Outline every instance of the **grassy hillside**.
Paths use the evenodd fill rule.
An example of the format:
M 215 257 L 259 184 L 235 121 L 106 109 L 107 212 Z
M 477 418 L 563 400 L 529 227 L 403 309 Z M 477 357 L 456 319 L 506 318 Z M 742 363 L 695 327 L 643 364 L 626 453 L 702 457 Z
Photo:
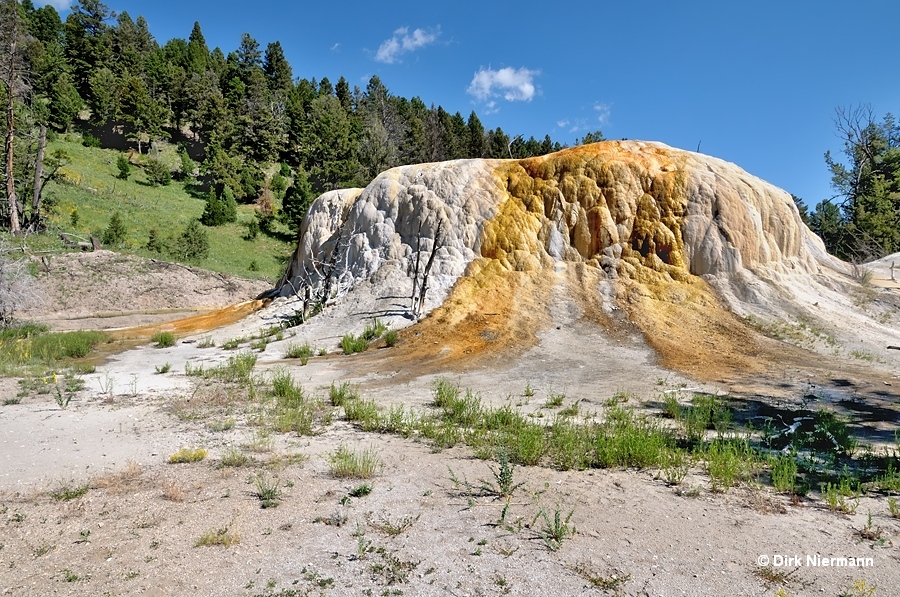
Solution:
M 105 248 L 148 257 L 177 260 L 167 253 L 157 253 L 146 248 L 150 230 L 154 227 L 163 241 L 177 236 L 190 220 L 199 218 L 204 209 L 203 191 L 187 182 L 173 180 L 169 186 L 150 186 L 142 168 L 134 167 L 128 180 L 117 180 L 116 160 L 120 153 L 114 150 L 84 147 L 78 135 L 64 135 L 48 144 L 48 155 L 57 150 L 64 150 L 73 160 L 60 170 L 59 180 L 48 183 L 44 196 L 47 207 L 49 229 L 46 234 L 29 237 L 28 244 L 33 250 L 63 249 L 63 245 L 56 233 L 62 231 L 86 241 L 91 233 L 100 237 L 114 213 L 118 212 L 128 231 L 121 245 Z M 245 240 L 246 224 L 255 218 L 255 207 L 251 205 L 238 205 L 238 223 L 205 228 L 209 235 L 210 257 L 192 263 L 204 268 L 244 277 L 273 279 L 279 276 L 294 247 L 291 231 L 277 223 L 274 236 L 261 233 L 253 240 Z M 173 146 L 165 146 L 160 157 L 177 171 L 179 162 Z

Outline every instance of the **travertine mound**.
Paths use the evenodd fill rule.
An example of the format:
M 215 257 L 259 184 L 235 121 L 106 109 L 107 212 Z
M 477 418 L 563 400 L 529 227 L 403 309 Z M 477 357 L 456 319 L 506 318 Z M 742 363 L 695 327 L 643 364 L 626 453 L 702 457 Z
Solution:
M 757 278 L 771 281 L 785 275 L 818 273 L 820 267 L 841 268 L 841 264 L 826 254 L 821 241 L 804 226 L 789 194 L 723 161 L 653 143 L 626 141 L 597 143 L 527 160 L 468 160 L 397 167 L 382 174 L 366 188 L 327 192 L 314 203 L 303 225 L 300 244 L 286 276 L 283 294 L 305 285 L 318 286 L 330 271 L 336 289 L 347 290 L 385 266 L 411 272 L 417 253 L 430 252 L 439 223 L 441 228 L 430 287 L 441 299 L 476 258 L 493 259 L 506 270 L 531 271 L 562 261 L 587 263 L 604 269 L 608 275 L 639 278 L 653 271 L 677 281 L 700 275 L 713 282 L 731 302 L 760 299 Z
M 607 314 L 623 305 L 648 336 L 680 324 L 687 308 L 709 312 L 724 305 L 738 315 L 766 319 L 816 318 L 830 321 L 852 309 L 845 285 L 850 282 L 850 267 L 827 254 L 821 241 L 804 225 L 790 195 L 725 161 L 647 141 L 602 142 L 525 160 L 467 160 L 405 166 L 386 171 L 365 188 L 328 192 L 315 202 L 303 224 L 301 240 L 281 287 L 282 296 L 301 292 L 305 288 L 333 303 L 365 280 L 374 293 L 408 298 L 409 309 L 414 312 L 413 279 L 419 279 L 434 252 L 423 313 L 441 306 L 440 318 L 450 326 L 484 309 L 508 313 L 537 308 L 550 287 L 566 283 Z M 856 312 L 853 326 L 870 325 L 872 317 Z M 879 343 L 891 336 L 888 329 L 873 329 Z M 530 283 L 535 289 L 526 301 L 520 290 Z

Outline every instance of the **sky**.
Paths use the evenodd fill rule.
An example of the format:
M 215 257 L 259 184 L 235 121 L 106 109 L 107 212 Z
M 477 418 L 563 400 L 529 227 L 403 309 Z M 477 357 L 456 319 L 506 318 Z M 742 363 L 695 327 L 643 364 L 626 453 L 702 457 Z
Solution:
M 144 16 L 161 45 L 173 37 L 187 38 L 198 20 L 208 45 L 230 53 L 238 47 L 242 33 L 250 33 L 262 46 L 280 40 L 296 77 L 337 80 L 341 76 L 360 89 L 376 74 L 392 94 L 424 100 L 467 117 L 474 109 L 487 129 L 500 127 L 506 132 L 571 144 L 590 131 L 601 130 L 606 138 L 651 140 L 721 158 L 802 198 L 810 206 L 834 195 L 823 156 L 826 150 L 839 155 L 843 147 L 834 127 L 835 108 L 870 104 L 877 116 L 900 111 L 900 87 L 895 48 L 900 17 L 900 3 L 895 0 L 741 0 L 691 1 L 622 0 L 502 2 L 461 0 L 445 3 L 276 0 L 107 0 L 111 10 Z M 34 1 L 36 5 L 54 4 L 65 19 L 69 0 Z

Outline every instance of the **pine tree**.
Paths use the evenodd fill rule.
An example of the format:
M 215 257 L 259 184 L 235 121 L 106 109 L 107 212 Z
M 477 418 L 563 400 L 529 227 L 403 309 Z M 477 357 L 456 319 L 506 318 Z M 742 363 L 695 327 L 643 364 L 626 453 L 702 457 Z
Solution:
M 104 230 L 101 241 L 103 245 L 111 246 L 120 244 L 124 241 L 127 234 L 127 229 L 120 216 L 119 212 L 115 212 L 111 218 L 106 229 Z
M 270 91 L 278 91 L 287 92 L 292 87 L 293 81 L 293 75 L 291 67 L 284 55 L 283 49 L 280 42 L 277 41 L 269 44 L 266 49 L 263 64 L 263 69 L 268 87 Z
M 293 184 L 287 190 L 282 202 L 282 207 L 279 217 L 299 238 L 301 224 L 311 204 L 315 197 L 312 187 L 307 178 L 305 173 L 301 171 L 296 174 Z
M 210 249 L 209 236 L 198 220 L 191 220 L 176 240 L 174 249 L 177 257 L 185 260 L 194 261 L 204 259 L 208 257 Z
M 205 208 L 200 220 L 201 223 L 206 226 L 218 226 L 225 223 L 224 207 L 217 194 L 214 189 L 211 189 L 207 196 Z

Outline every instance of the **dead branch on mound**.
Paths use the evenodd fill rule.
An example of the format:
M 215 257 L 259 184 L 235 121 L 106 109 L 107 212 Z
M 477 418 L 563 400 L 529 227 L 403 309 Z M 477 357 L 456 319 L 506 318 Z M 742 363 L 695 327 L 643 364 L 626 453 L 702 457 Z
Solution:
M 361 231 L 357 227 L 347 230 L 347 219 L 344 219 L 338 229 L 334 244 L 326 259 L 320 259 L 316 256 L 312 256 L 302 264 L 301 271 L 295 278 L 299 282 L 296 286 L 293 280 L 286 278 L 284 282 L 291 287 L 294 296 L 299 296 L 303 291 L 303 306 L 299 314 L 301 322 L 347 293 L 352 288 L 354 281 L 351 270 L 349 249 L 352 238 Z
M 15 259 L 9 256 L 15 249 L 9 248 L 4 241 L 0 246 L 0 327 L 6 327 L 13 323 L 15 313 L 29 306 L 37 300 L 34 281 L 29 271 L 27 259 Z
M 425 223 L 428 219 L 427 217 L 420 222 L 418 231 L 414 265 L 411 272 L 413 280 L 410 309 L 412 316 L 417 320 L 421 315 L 423 310 L 428 287 L 428 279 L 437 253 L 447 240 L 442 233 L 446 217 L 438 212 L 433 212 L 437 221 L 434 236 L 431 240 L 431 246 L 426 263 L 421 275 L 421 282 L 419 279 L 419 275 L 422 252 L 422 242 L 423 238 L 422 231 Z

